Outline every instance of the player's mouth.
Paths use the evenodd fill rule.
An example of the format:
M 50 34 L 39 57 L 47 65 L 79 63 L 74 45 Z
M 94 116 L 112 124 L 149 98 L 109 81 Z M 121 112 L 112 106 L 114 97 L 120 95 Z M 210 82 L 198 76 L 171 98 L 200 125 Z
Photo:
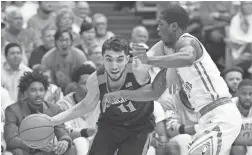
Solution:
M 110 73 L 115 75 L 119 73 L 121 72 L 119 71 L 115 71 L 117 72 L 113 71 L 110 71 Z

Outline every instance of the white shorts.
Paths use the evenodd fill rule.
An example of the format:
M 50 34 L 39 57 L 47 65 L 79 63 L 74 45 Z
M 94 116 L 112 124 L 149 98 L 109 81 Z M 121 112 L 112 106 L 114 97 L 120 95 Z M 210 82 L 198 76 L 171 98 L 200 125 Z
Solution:
M 209 112 L 208 112 L 199 119 L 199 127 L 197 132 L 193 139 L 193 143 L 190 147 L 189 150 L 188 155 L 229 155 L 230 153 L 231 147 L 233 143 L 239 134 L 241 129 L 242 121 L 241 115 L 238 109 L 234 103 L 226 103 L 228 104 L 221 105 L 217 107 Z

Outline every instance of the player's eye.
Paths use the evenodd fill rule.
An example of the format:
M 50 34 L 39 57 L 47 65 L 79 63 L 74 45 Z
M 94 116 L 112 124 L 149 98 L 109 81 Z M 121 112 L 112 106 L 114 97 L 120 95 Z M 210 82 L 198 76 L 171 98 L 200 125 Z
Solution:
M 112 62 L 112 59 L 109 58 L 105 59 L 109 62 Z
M 121 63 L 122 61 L 123 63 L 123 59 L 118 59 L 117 62 Z

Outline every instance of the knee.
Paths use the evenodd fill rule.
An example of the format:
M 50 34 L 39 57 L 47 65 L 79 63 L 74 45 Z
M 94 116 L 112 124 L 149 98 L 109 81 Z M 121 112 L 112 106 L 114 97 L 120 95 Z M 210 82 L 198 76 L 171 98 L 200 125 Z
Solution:
M 247 150 L 246 146 L 237 145 L 233 145 L 231 149 L 230 155 L 239 155 L 237 154 L 242 155 L 246 155 L 247 151 Z
M 13 155 L 28 155 L 28 154 L 25 150 L 18 148 L 15 149 L 11 151 Z
M 71 145 L 71 147 L 62 155 L 77 155 L 77 153 L 75 145 Z

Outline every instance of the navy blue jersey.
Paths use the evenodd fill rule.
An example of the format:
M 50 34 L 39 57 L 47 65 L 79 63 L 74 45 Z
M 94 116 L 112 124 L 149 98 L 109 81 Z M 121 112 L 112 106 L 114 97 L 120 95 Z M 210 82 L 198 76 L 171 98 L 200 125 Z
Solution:
M 117 101 L 116 102 L 111 104 L 108 108 L 104 107 L 107 104 L 103 103 L 100 104 L 101 108 L 101 114 L 99 120 L 98 119 L 98 124 L 108 124 L 112 126 L 121 127 L 127 129 L 136 129 L 148 127 L 154 127 L 155 122 L 153 113 L 154 107 L 154 103 L 153 101 L 143 102 L 137 102 L 121 98 Z M 102 103 L 104 94 L 108 93 L 107 79 L 107 75 L 104 67 L 102 67 L 97 70 L 97 77 L 99 84 L 100 98 L 100 100 Z M 134 90 L 139 88 L 142 87 L 137 81 L 134 75 L 131 70 L 132 69 L 127 69 L 125 70 L 127 73 L 126 78 L 121 90 Z M 128 64 L 129 67 L 132 64 Z

